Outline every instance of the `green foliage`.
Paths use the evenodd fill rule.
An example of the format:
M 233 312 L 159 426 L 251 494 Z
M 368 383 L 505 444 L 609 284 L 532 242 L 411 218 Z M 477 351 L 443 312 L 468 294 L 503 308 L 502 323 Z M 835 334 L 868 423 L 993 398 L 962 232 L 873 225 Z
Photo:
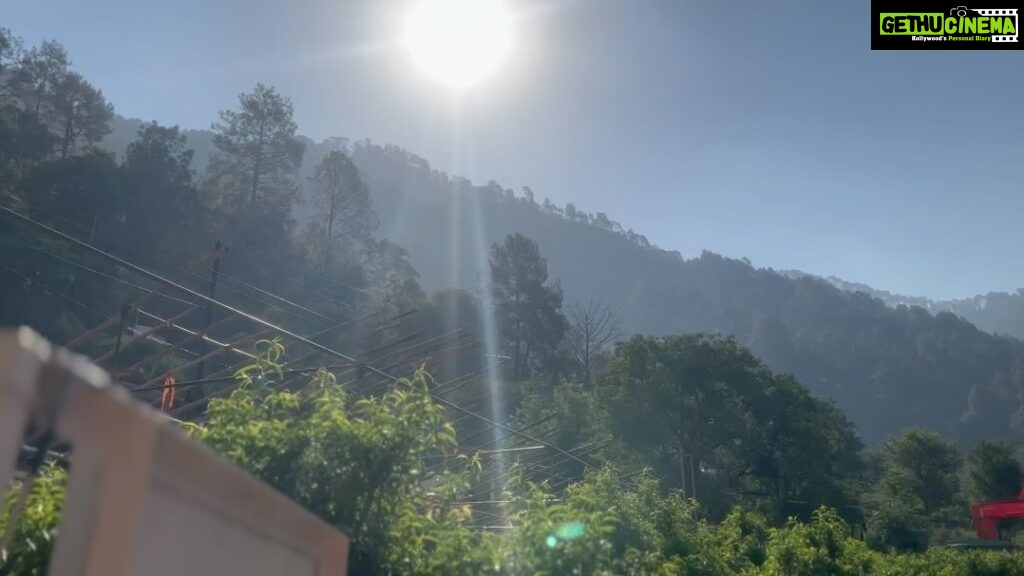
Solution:
M 587 574 L 658 573 L 679 562 L 670 558 L 681 551 L 694 550 L 693 533 L 699 522 L 695 516 L 695 504 L 682 498 L 680 494 L 663 495 L 650 475 L 638 476 L 633 487 L 625 488 L 613 470 L 606 469 L 591 474 L 586 480 L 567 489 L 558 502 L 551 502 L 553 494 L 536 485 L 522 487 L 509 512 L 509 522 L 518 528 L 508 535 L 509 565 L 503 573 L 520 574 Z
M 239 109 L 221 111 L 219 123 L 214 125 L 216 152 L 211 159 L 211 174 L 228 179 L 240 204 L 285 197 L 294 192 L 294 177 L 300 165 L 305 145 L 296 138 L 296 125 L 293 118 L 294 111 L 290 99 L 281 95 L 275 88 L 257 84 L 253 91 L 239 95 Z
M 1015 446 L 1007 442 L 979 441 L 968 456 L 968 486 L 970 499 L 974 502 L 1011 499 L 1016 497 L 1021 490 L 1022 466 L 1017 458 Z
M 261 362 L 239 373 L 244 385 L 229 398 L 211 403 L 208 424 L 197 436 L 332 523 L 353 534 L 355 568 L 406 574 L 701 574 L 977 574 L 996 573 L 1007 565 L 999 553 L 954 553 L 936 549 L 921 556 L 874 552 L 869 546 L 924 550 L 927 541 L 897 542 L 898 522 L 905 521 L 903 538 L 921 538 L 913 523 L 921 516 L 871 518 L 867 542 L 854 537 L 848 524 L 833 509 L 819 508 L 806 523 L 793 519 L 774 529 L 762 514 L 737 507 L 716 524 L 703 519 L 699 505 L 676 490 L 665 491 L 652 474 L 643 471 L 627 480 L 612 467 L 594 472 L 560 492 L 513 477 L 504 494 L 509 503 L 501 513 L 511 529 L 497 534 L 473 529 L 473 510 L 458 500 L 474 482 L 474 460 L 464 459 L 441 478 L 429 483 L 420 474 L 426 456 L 454 451 L 454 433 L 426 392 L 427 377 L 421 373 L 404 389 L 352 403 L 326 373 L 316 375 L 304 393 L 273 392 L 280 346 L 264 342 Z M 567 421 L 575 401 L 587 402 L 588 392 L 575 385 L 565 385 L 555 391 L 555 414 Z M 906 438 L 894 441 L 885 466 L 907 465 Z M 957 568 L 951 573 L 932 562 L 944 562 Z
M 701 564 L 706 567 L 713 566 L 716 573 L 725 574 L 739 574 L 764 564 L 767 557 L 767 545 L 770 533 L 770 527 L 763 516 L 746 508 L 736 507 L 717 526 L 704 525 L 698 547 L 702 556 Z
M 637 337 L 619 346 L 609 367 L 599 383 L 600 397 L 610 418 L 612 432 L 619 440 L 623 461 L 651 467 L 672 486 L 688 486 L 702 495 L 702 502 L 716 514 L 724 514 L 734 501 L 728 494 L 755 496 L 751 501 L 776 518 L 796 514 L 806 517 L 821 504 L 842 505 L 852 502 L 852 476 L 857 472 L 859 443 L 850 424 L 833 406 L 813 397 L 791 377 L 775 374 L 733 340 L 712 336 L 694 335 L 662 338 Z M 793 502 L 805 503 L 798 509 L 790 509 Z
M 0 573 L 11 574 L 41 576 L 45 574 L 53 544 L 56 529 L 65 497 L 66 471 L 54 464 L 46 464 L 41 470 L 33 485 L 7 550 L 0 552 Z M 17 482 L 7 491 L 0 516 L 0 534 L 5 532 L 17 498 L 21 492 L 21 483 Z
M 512 359 L 513 378 L 520 380 L 534 373 L 550 360 L 551 355 L 561 341 L 567 327 L 566 319 L 561 315 L 562 291 L 559 282 L 549 283 L 546 259 L 541 256 L 535 241 L 520 234 L 511 234 L 501 243 L 492 245 L 489 263 L 491 296 L 494 300 L 499 333 Z
M 117 209 L 124 217 L 117 237 L 127 239 L 119 243 L 118 248 L 130 247 L 133 262 L 170 274 L 210 250 L 213 244 L 214 214 L 194 184 L 194 176 L 191 166 L 194 151 L 186 147 L 186 138 L 177 127 L 163 127 L 153 122 L 139 127 L 136 140 L 128 146 L 122 166 L 121 175 L 123 192 Z
M 408 261 L 408 253 L 404 248 L 388 240 L 374 241 L 370 240 L 367 246 L 367 256 L 364 266 L 369 284 L 373 289 L 377 306 L 392 313 L 401 313 L 409 310 L 423 302 L 426 296 L 419 283 L 419 274 Z
M 328 521 L 349 531 L 353 540 L 353 566 L 380 569 L 388 560 L 386 553 L 397 523 L 422 504 L 425 457 L 454 447 L 454 429 L 443 417 L 443 410 L 427 395 L 428 377 L 422 372 L 378 398 L 351 399 L 328 372 L 316 373 L 304 392 L 274 391 L 277 381 L 273 358 L 265 354 L 263 363 L 240 374 L 248 385 L 241 386 L 226 399 L 211 400 L 207 413 L 208 424 L 194 434 L 217 451 Z M 270 354 L 279 348 L 271 345 Z
M 12 185 L 33 165 L 45 159 L 50 153 L 54 145 L 54 138 L 43 123 L 33 114 L 16 106 L 0 102 L 0 178 L 1 192 L 10 194 Z
M 90 144 L 97 142 L 109 132 L 109 124 L 113 114 L 113 107 L 105 99 L 101 90 L 96 89 L 79 74 L 69 71 L 58 82 L 52 95 L 52 111 L 54 131 L 59 134 L 60 158 L 67 157 L 81 141 Z
M 276 290 L 286 288 L 284 279 L 292 277 L 297 271 L 296 248 L 291 241 L 293 229 L 292 207 L 298 195 L 297 176 L 305 146 L 297 137 L 291 101 L 272 87 L 257 84 L 253 91 L 239 95 L 239 108 L 220 112 L 220 122 L 213 126 L 216 151 L 212 154 L 204 187 L 216 209 L 219 225 L 216 232 L 223 243 L 232 248 L 232 261 L 247 279 Z M 274 265 L 266 266 L 268 259 Z
M 422 371 L 381 396 L 353 400 L 328 372 L 319 371 L 300 392 L 279 390 L 283 349 L 277 341 L 259 341 L 257 362 L 237 372 L 239 386 L 229 397 L 210 401 L 205 425 L 190 427 L 191 434 L 352 537 L 352 573 L 481 575 L 648 574 L 709 576 L 756 575 L 1011 575 L 1024 573 L 1024 553 L 936 550 L 912 554 L 874 551 L 853 535 L 850 527 L 833 508 L 819 508 L 806 523 L 793 518 L 774 529 L 764 515 L 748 508 L 735 507 L 718 523 L 708 521 L 698 503 L 676 490 L 665 490 L 649 470 L 627 475 L 610 467 L 589 471 L 583 479 L 559 491 L 524 480 L 515 472 L 506 488 L 500 514 L 510 529 L 497 533 L 474 528 L 474 509 L 463 502 L 481 469 L 477 459 L 463 455 L 434 477 L 424 473 L 429 459 L 456 452 L 455 430 L 428 394 L 431 379 Z M 10 551 L 10 564 L 18 574 L 43 574 L 63 497 L 64 471 L 49 465 L 36 484 Z M 558 403 L 568 406 L 592 393 L 568 384 Z M 898 449 L 885 466 L 910 462 Z M 889 446 L 906 447 L 905 437 Z
M 922 551 L 930 544 L 942 544 L 963 534 L 968 516 L 968 509 L 961 493 L 960 479 L 962 459 L 955 446 L 934 432 L 921 429 L 912 429 L 887 441 L 875 455 L 877 466 L 875 487 L 863 498 L 871 510 L 867 520 L 866 541 L 877 550 Z
M 80 329 L 81 324 L 98 322 L 96 309 L 115 309 L 124 293 L 112 279 L 119 273 L 115 266 L 98 258 L 77 252 L 67 244 L 17 225 L 8 225 L 0 236 L 0 275 L 6 280 L 0 283 L 0 324 L 30 324 L 48 337 L 59 341 L 68 339 L 72 330 Z M 29 206 L 21 208 L 32 216 L 45 219 L 53 210 L 66 210 L 68 215 L 63 224 L 81 238 L 98 240 L 100 232 L 118 230 L 120 211 L 115 210 L 120 194 L 117 166 L 110 154 L 95 153 L 44 162 L 32 167 L 19 184 L 19 194 Z M 84 265 L 98 272 L 86 271 Z
M 963 551 L 944 549 L 932 549 L 924 554 L 913 554 L 886 556 L 877 560 L 875 573 L 881 576 L 1024 576 L 1024 554 L 1017 552 L 990 552 L 973 550 Z
M 797 574 L 809 576 L 858 576 L 870 570 L 873 558 L 865 544 L 851 537 L 848 526 L 832 509 L 818 509 L 809 523 L 803 524 L 791 521 L 783 528 L 771 530 L 763 574 L 774 576 Z
M 542 383 L 530 383 L 513 420 L 518 429 L 529 429 L 535 434 L 546 438 L 565 451 L 583 449 L 590 459 L 601 454 L 592 450 L 607 444 L 611 441 L 606 414 L 595 393 L 579 383 L 564 381 L 552 387 Z M 582 477 L 583 465 L 575 460 L 568 460 L 556 468 L 547 470 L 551 480 L 566 476 L 573 478 Z
M 369 244 L 378 224 L 378 219 L 372 208 L 369 191 L 354 163 L 342 150 L 332 150 L 317 165 L 311 182 L 316 211 L 310 225 L 311 247 L 315 253 L 314 260 L 321 273 L 325 273 L 329 267 L 337 267 L 336 259 L 343 262 L 354 260 L 357 256 L 354 251 Z
M 698 332 L 731 334 L 776 372 L 792 374 L 817 396 L 835 401 L 868 444 L 876 444 L 910 426 L 926 425 L 965 446 L 981 438 L 998 438 L 1024 430 L 1024 371 L 1014 367 L 1024 356 L 1024 344 L 995 334 L 1021 333 L 1024 296 L 1015 295 L 1007 307 L 996 294 L 979 297 L 973 307 L 982 308 L 988 321 L 971 324 L 950 314 L 933 314 L 921 307 L 891 306 L 864 293 L 839 289 L 824 280 L 751 266 L 749 262 L 708 252 L 691 259 L 651 246 L 636 233 L 616 233 L 596 225 L 597 216 L 579 215 L 578 205 L 566 206 L 565 214 L 550 202 L 532 203 L 494 183 L 473 185 L 464 179 L 437 171 L 421 157 L 396 147 L 357 142 L 351 155 L 371 189 L 384 230 L 398 230 L 395 239 L 407 247 L 425 286 L 449 286 L 471 289 L 479 284 L 476 266 L 459 265 L 486 257 L 478 243 L 438 240 L 437 229 L 446 230 L 445 238 L 478 238 L 477 222 L 484 221 L 483 242 L 503 242 L 508 234 L 520 233 L 535 240 L 541 253 L 547 257 L 549 275 L 562 281 L 567 301 L 588 299 L 596 290 L 610 303 L 623 304 L 619 314 L 625 334 L 673 334 Z M 972 387 L 985 388 L 1001 374 L 1010 378 L 1005 390 L 994 390 L 974 414 L 966 404 Z
M 873 549 L 887 551 L 924 551 L 928 545 L 928 539 L 927 526 L 923 518 L 902 506 L 896 505 L 890 505 L 882 507 L 869 517 L 867 524 L 865 540 Z
M 10 29 L 4 28 L 0 28 L 0 74 L 6 72 L 15 61 L 20 54 L 21 48 L 21 43 L 20 39 L 13 35 Z
M 44 41 L 38 46 L 26 51 L 21 50 L 19 41 L 6 32 L 0 40 L 0 80 L 0 96 L 13 97 L 11 102 L 0 101 L 0 105 L 11 105 L 22 114 L 21 118 L 45 129 L 52 151 L 58 152 L 61 158 L 67 157 L 80 143 L 94 144 L 109 132 L 109 125 L 114 110 L 99 90 L 70 68 L 71 62 L 63 46 L 54 41 Z M 19 143 L 32 145 L 42 143 L 35 129 L 28 132 L 21 131 L 23 136 L 36 132 L 29 139 L 20 139 Z
M 955 505 L 959 492 L 959 473 L 962 460 L 954 444 L 934 432 L 922 429 L 912 429 L 886 442 L 883 448 L 886 465 L 879 487 L 881 497 L 889 501 L 903 503 L 910 511 L 927 516 L 941 512 L 945 508 Z
M 21 182 L 21 191 L 33 210 L 29 212 L 36 217 L 46 217 L 43 213 L 64 212 L 70 214 L 77 229 L 86 231 L 85 238 L 95 241 L 97 233 L 108 233 L 119 228 L 118 218 L 123 212 L 119 205 L 122 199 L 122 188 L 118 179 L 118 167 L 112 154 L 97 151 L 86 154 L 42 163 L 34 167 Z
M 149 183 L 155 182 L 183 186 L 191 185 L 194 175 L 191 166 L 195 151 L 188 148 L 186 139 L 178 127 L 164 127 L 154 122 L 140 126 L 136 136 L 136 140 L 128 145 L 125 155 L 124 167 L 128 170 L 145 174 Z

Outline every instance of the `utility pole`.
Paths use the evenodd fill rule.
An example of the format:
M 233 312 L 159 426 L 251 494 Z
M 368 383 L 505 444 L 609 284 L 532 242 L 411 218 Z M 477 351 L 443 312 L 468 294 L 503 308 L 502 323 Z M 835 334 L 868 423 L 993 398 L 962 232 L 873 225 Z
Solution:
M 135 306 L 131 304 L 127 304 L 121 308 L 117 334 L 115 348 L 111 365 L 116 368 L 121 347 L 125 323 L 129 315 L 135 311 Z
M 685 497 L 687 490 L 686 457 L 685 451 L 681 443 L 679 444 L 677 451 L 677 457 L 680 475 L 681 491 Z
M 696 487 L 695 476 L 695 465 L 694 456 L 692 453 L 689 455 L 690 461 L 690 480 L 691 496 L 695 501 L 697 497 Z
M 213 262 L 211 276 L 208 288 L 208 295 L 211 299 L 215 298 L 215 294 L 221 261 L 221 252 L 223 247 L 219 239 L 215 243 L 214 250 L 217 254 Z M 203 330 L 200 340 L 200 356 L 205 356 L 207 352 L 206 331 L 213 322 L 213 303 L 207 302 L 205 309 L 205 318 Z M 196 379 L 203 379 L 205 371 L 205 361 L 199 363 L 196 370 Z

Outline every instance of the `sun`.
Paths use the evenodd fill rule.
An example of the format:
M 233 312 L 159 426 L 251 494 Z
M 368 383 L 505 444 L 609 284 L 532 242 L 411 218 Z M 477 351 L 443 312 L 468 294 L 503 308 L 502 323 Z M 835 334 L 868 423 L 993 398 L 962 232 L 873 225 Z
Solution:
M 408 13 L 403 32 L 402 43 L 418 67 L 428 75 L 454 89 L 463 89 L 493 75 L 508 58 L 512 48 L 512 18 L 502 0 L 419 0 Z

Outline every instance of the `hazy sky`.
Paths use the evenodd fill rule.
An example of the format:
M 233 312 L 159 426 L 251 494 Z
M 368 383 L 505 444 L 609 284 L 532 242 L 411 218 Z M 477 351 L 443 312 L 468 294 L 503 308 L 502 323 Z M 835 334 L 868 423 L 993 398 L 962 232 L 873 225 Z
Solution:
M 908 294 L 950 298 L 1024 286 L 1024 260 L 1021 256 L 1024 165 L 1024 61 L 1018 52 L 870 52 L 869 3 L 861 0 L 822 1 L 538 0 L 510 4 L 518 11 L 516 55 L 508 68 L 455 102 L 445 90 L 422 76 L 394 43 L 404 0 L 180 0 L 168 3 L 124 0 L 0 0 L 1 23 L 32 44 L 49 37 L 65 43 L 78 70 L 105 92 L 120 114 L 201 129 L 258 81 L 274 85 L 294 100 L 300 132 L 318 139 L 335 135 L 397 144 L 427 158 L 434 166 L 483 182 L 492 179 L 517 190 L 525 184 L 559 204 L 570 201 L 591 212 L 602 211 L 660 245 L 692 257 L 705 248 L 766 266 L 833 275 Z

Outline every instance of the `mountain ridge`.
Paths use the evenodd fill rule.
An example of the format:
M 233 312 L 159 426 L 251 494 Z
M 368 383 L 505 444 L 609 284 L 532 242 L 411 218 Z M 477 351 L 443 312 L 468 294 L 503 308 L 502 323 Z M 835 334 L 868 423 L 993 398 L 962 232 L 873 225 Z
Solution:
M 345 148 L 364 177 L 381 223 L 378 234 L 405 247 L 425 289 L 453 287 L 477 291 L 486 275 L 490 245 L 518 232 L 535 240 L 548 263 L 550 278 L 561 282 L 567 301 L 599 298 L 617 307 L 625 334 L 667 335 L 688 332 L 720 333 L 731 336 L 763 359 L 771 369 L 792 374 L 818 395 L 832 400 L 857 424 L 866 442 L 875 443 L 910 426 L 929 426 L 961 442 L 1024 432 L 1024 342 L 989 333 L 950 311 L 887 303 L 883 293 L 824 279 L 811 275 L 754 267 L 749 260 L 729 258 L 706 251 L 691 259 L 653 245 L 639 233 L 624 229 L 603 213 L 589 214 L 568 203 L 564 208 L 535 198 L 527 187 L 518 194 L 493 181 L 482 185 L 432 169 L 428 161 L 398 147 L 337 138 L 317 143 L 309 140 L 301 174 L 307 176 L 328 150 Z M 108 137 L 104 147 L 119 152 L 114 142 L 127 146 L 129 123 L 122 123 L 120 138 Z M 189 131 L 189 144 L 212 145 L 204 131 Z M 294 210 L 300 224 L 311 212 L 308 201 Z
M 809 277 L 818 279 L 849 293 L 863 292 L 893 308 L 900 306 L 918 306 L 932 313 L 951 312 L 967 320 L 984 331 L 1024 339 L 1024 288 L 1011 292 L 992 291 L 965 298 L 939 299 L 895 293 L 830 275 L 826 276 L 795 269 L 772 269 L 778 274 L 792 278 Z M 139 126 L 147 122 L 140 119 L 115 116 L 111 132 L 100 144 L 103 148 L 118 154 L 123 154 Z M 189 145 L 194 151 L 193 168 L 199 175 L 205 171 L 210 153 L 214 150 L 213 131 L 200 129 L 183 129 Z M 300 137 L 307 147 L 302 169 L 303 177 L 311 176 L 316 163 L 331 149 L 350 146 L 352 141 L 342 137 L 329 138 L 319 142 L 306 137 Z M 620 232 L 643 247 L 659 250 L 682 259 L 677 250 L 666 250 L 650 243 L 644 236 L 631 230 L 622 230 L 618 223 L 599 212 L 589 217 L 585 224 Z M 461 186 L 473 187 L 469 180 L 431 169 L 427 160 L 394 146 L 383 146 L 405 156 L 402 161 L 422 167 L 432 175 L 437 174 Z M 574 218 L 565 218 L 565 208 L 553 205 L 545 198 L 540 206 L 548 213 L 576 223 Z M 300 224 L 307 220 L 312 209 L 308 202 L 296 205 L 295 216 Z M 485 187 L 507 197 L 515 197 L 514 193 L 491 180 Z M 428 288 L 437 289 L 446 287 L 445 283 L 428 273 L 424 280 Z M 528 187 L 524 187 L 520 194 L 533 194 Z
M 810 277 L 819 279 L 847 292 L 862 292 L 880 300 L 890 307 L 907 306 L 918 306 L 934 314 L 942 312 L 950 312 L 969 321 L 987 332 L 1011 336 L 1020 339 L 1024 339 L 1024 289 L 1018 289 L 1015 293 L 992 291 L 966 298 L 948 299 L 936 299 L 899 294 L 877 289 L 862 283 L 852 282 L 833 276 L 825 277 L 797 270 L 780 270 L 779 273 L 793 278 Z

